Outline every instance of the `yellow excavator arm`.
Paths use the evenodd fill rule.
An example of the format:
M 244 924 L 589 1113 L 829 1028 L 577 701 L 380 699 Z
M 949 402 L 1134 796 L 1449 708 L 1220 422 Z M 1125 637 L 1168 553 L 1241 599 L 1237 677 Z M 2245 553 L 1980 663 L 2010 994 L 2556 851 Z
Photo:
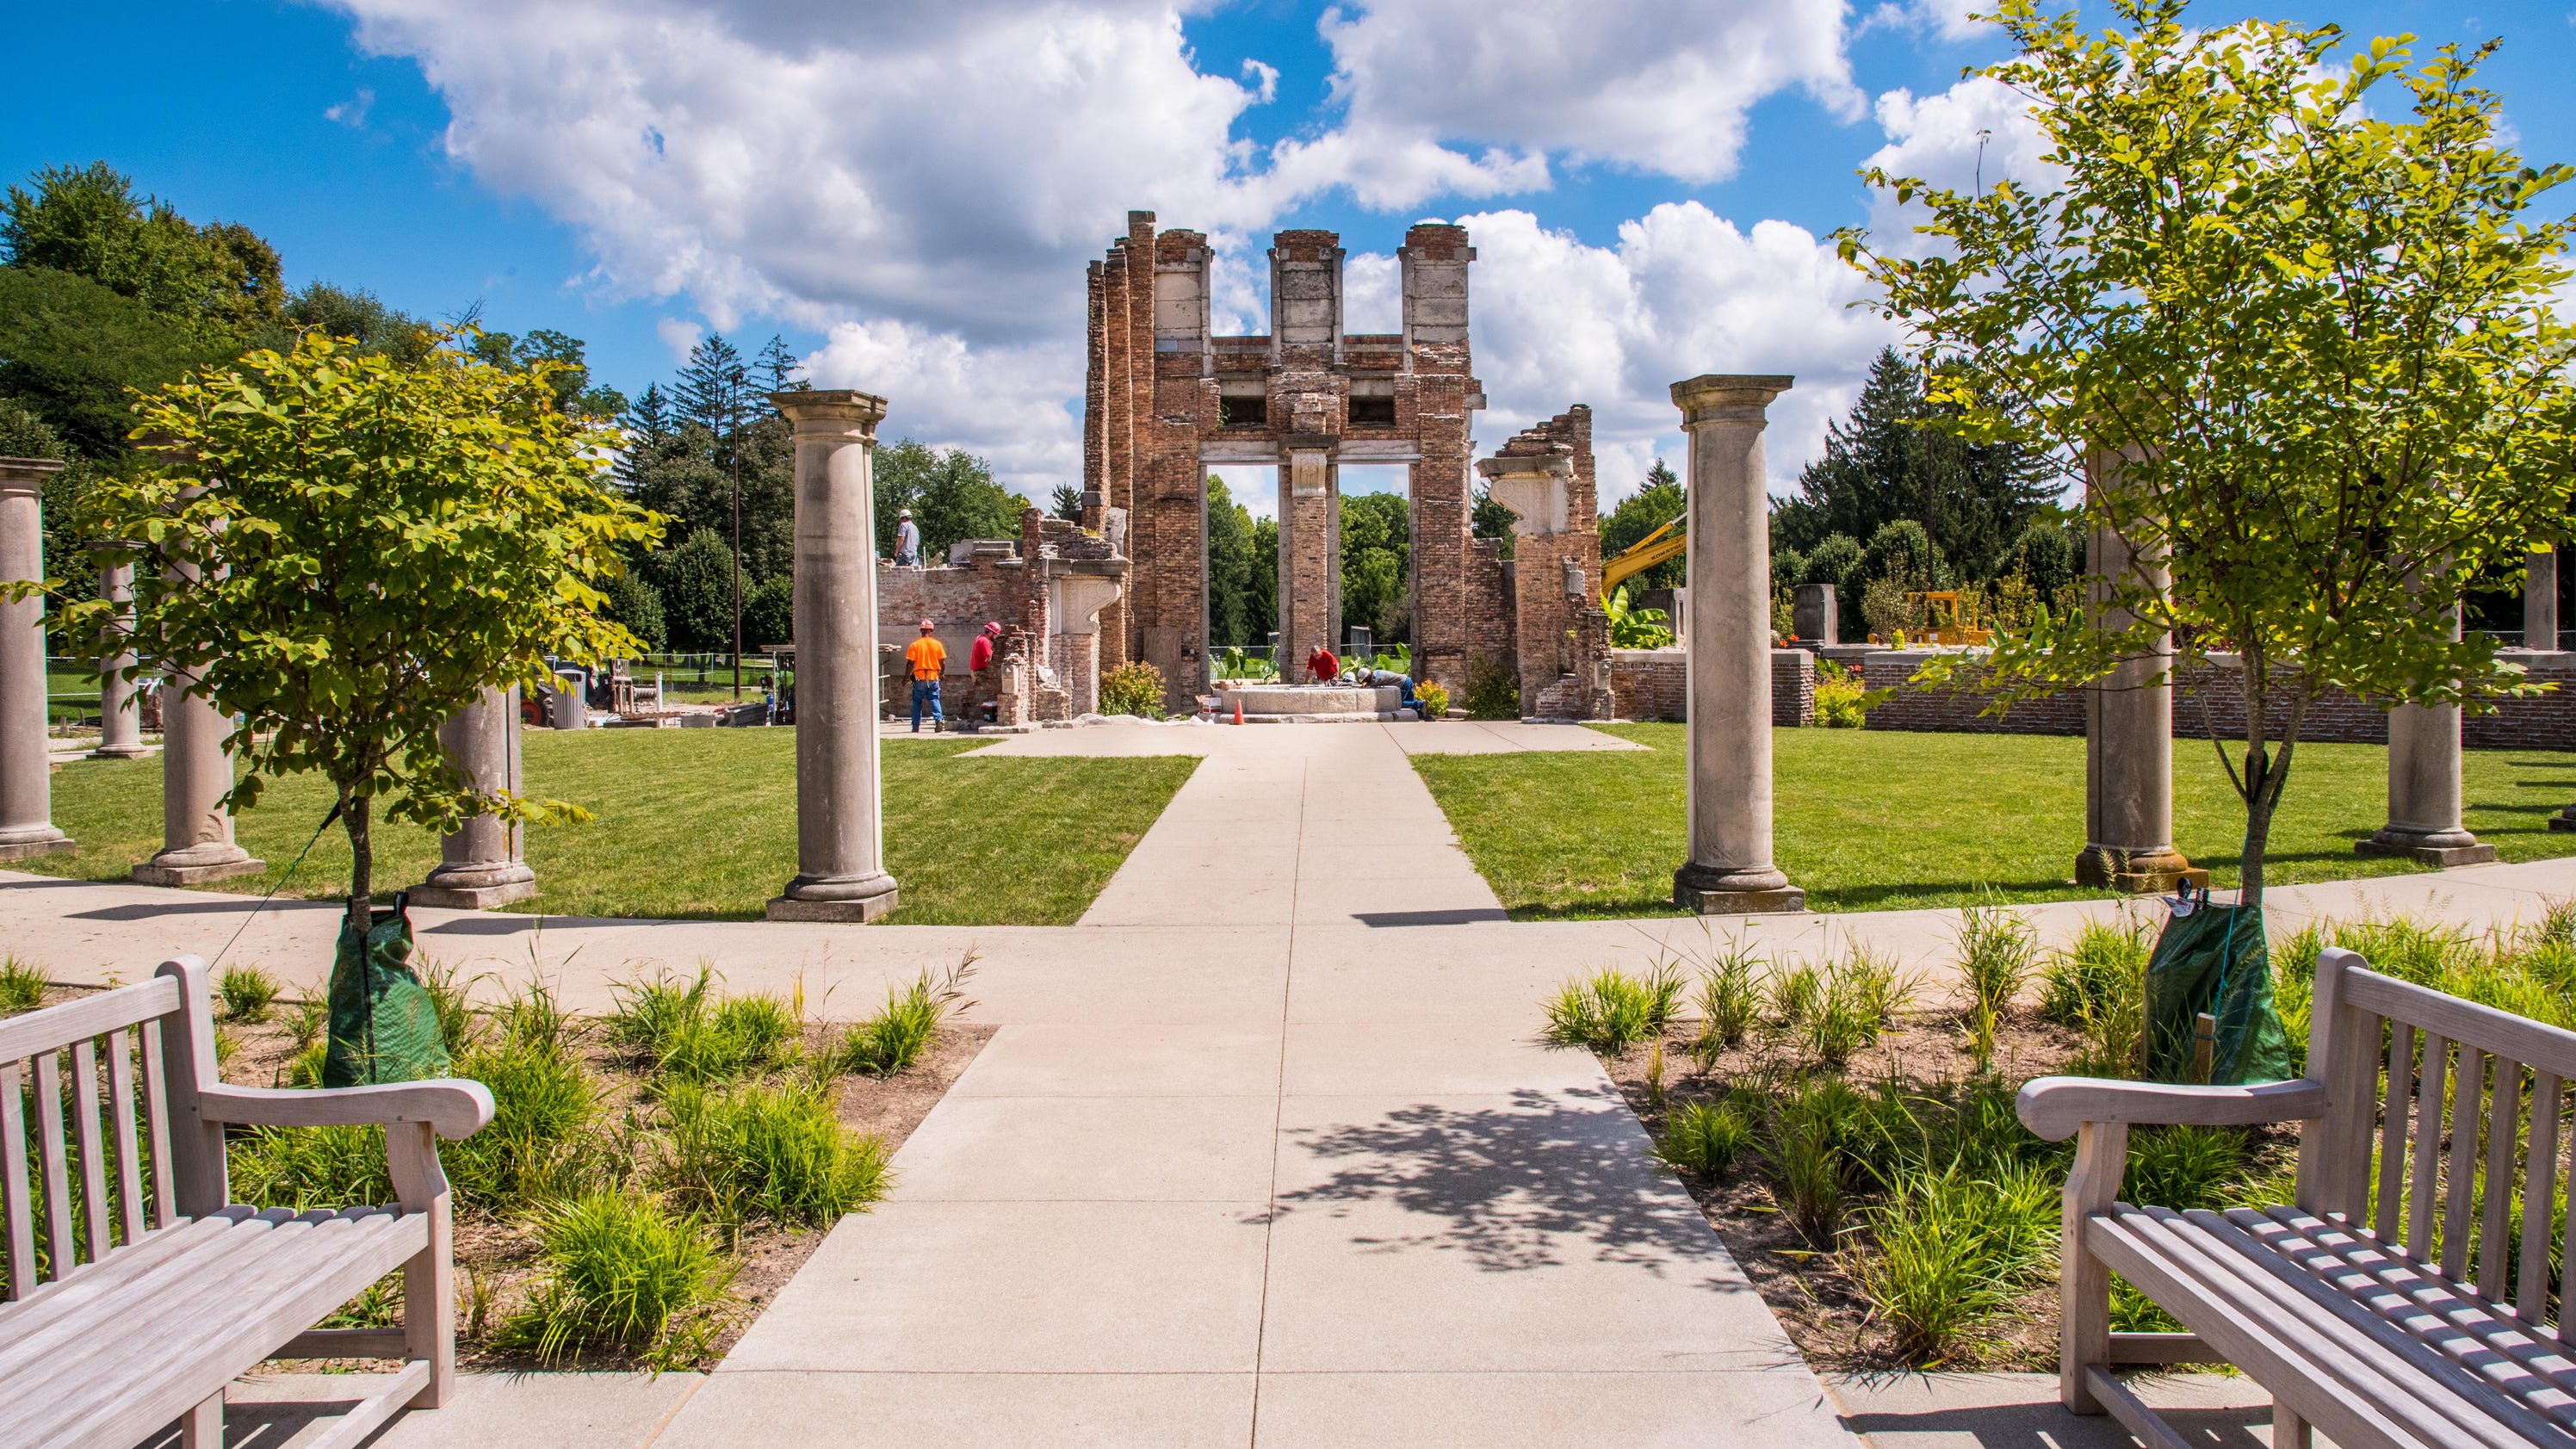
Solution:
M 1676 517 L 1604 564 L 1602 589 L 1605 595 L 1627 579 L 1670 559 L 1681 556 L 1687 550 L 1687 534 L 1677 531 L 1682 521 Z

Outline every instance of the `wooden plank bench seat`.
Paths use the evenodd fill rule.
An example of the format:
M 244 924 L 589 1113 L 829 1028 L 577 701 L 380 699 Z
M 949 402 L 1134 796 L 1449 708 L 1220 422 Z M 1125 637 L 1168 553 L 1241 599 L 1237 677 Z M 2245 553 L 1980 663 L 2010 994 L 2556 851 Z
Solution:
M 2564 1233 L 2566 1087 L 2576 1073 L 2576 1035 L 2378 974 L 2351 952 L 2328 950 L 2319 959 L 2306 1080 L 2253 1087 L 2192 1087 L 2054 1077 L 2028 1083 L 2019 1102 L 2023 1122 L 2044 1138 L 2079 1138 L 2062 1210 L 2061 1399 L 2075 1413 L 2111 1413 L 2152 1449 L 2179 1449 L 2183 1442 L 2109 1371 L 2120 1363 L 2232 1362 L 2275 1398 L 2275 1446 L 2308 1445 L 2318 1429 L 2344 1449 L 2390 1446 L 2576 1446 L 2576 1344 L 2558 1326 L 2575 1258 L 2552 1271 L 2552 1235 Z M 2132 1124 L 2228 1125 L 2295 1121 L 2302 1124 L 2295 1205 L 2183 1212 L 2116 1201 Z M 2185 1334 L 2112 1334 L 2108 1322 L 2109 1276 L 2114 1271 L 2183 1324 Z
M 434 1140 L 466 1136 L 491 1119 L 491 1097 L 477 1082 L 437 1081 L 331 1090 L 277 1091 L 231 1087 L 217 1079 L 206 971 L 192 956 L 167 962 L 150 982 L 0 1021 L 0 1209 L 5 1209 L 7 1281 L 0 1330 L 0 1446 L 128 1449 L 178 1418 L 187 1449 L 221 1446 L 223 1386 L 267 1358 L 365 1357 L 405 1361 L 317 1443 L 353 1446 L 405 1406 L 436 1407 L 452 1391 L 453 1366 L 450 1203 Z M 301 1212 L 230 1204 L 224 1152 L 225 1124 L 310 1125 L 383 1124 L 397 1203 Z M 405 1275 L 402 1327 L 313 1331 L 311 1327 L 393 1271 Z

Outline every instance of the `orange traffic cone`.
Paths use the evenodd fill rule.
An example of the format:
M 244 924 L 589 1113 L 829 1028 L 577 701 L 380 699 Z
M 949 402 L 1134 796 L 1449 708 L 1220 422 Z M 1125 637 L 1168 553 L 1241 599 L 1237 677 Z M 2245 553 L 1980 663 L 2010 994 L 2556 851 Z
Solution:
M 1233 724 L 1240 725 L 1244 724 L 1242 705 L 1239 696 L 1234 702 L 1234 709 Z

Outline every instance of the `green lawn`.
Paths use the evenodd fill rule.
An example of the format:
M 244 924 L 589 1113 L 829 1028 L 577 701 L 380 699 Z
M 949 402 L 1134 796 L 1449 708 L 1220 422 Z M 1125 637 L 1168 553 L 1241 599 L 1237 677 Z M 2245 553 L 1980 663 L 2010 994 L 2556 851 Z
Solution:
M 2013 900 L 2073 899 L 2099 894 L 2067 883 L 2084 834 L 2083 739 L 1799 729 L 1774 733 L 1777 860 L 1817 911 L 1960 905 L 1990 886 Z M 1603 726 L 1653 752 L 1420 755 L 1413 759 L 1478 867 L 1516 918 L 1670 914 L 1671 873 L 1684 860 L 1684 737 L 1679 724 Z M 2385 821 L 2386 751 L 2379 746 L 2316 744 L 2300 746 L 2267 859 L 2272 884 L 2409 872 L 2411 863 L 2355 857 L 2351 844 Z M 2543 819 L 2576 798 L 2576 752 L 2481 750 L 2466 753 L 2467 826 L 2509 861 L 2576 854 L 2576 833 L 2549 833 Z M 2206 741 L 2175 741 L 2177 846 L 2221 886 L 2234 886 L 2243 812 Z
M 509 909 L 553 914 L 752 919 L 795 872 L 793 729 L 528 732 L 523 748 L 530 793 L 570 800 L 595 814 L 588 824 L 533 828 L 528 853 L 543 894 Z M 1078 918 L 1195 767 L 1194 757 L 1115 759 L 960 759 L 976 740 L 890 741 L 883 750 L 888 867 L 898 878 L 902 904 L 891 921 L 918 924 L 1069 924 Z M 85 879 L 119 879 L 158 848 L 161 835 L 161 765 L 156 760 L 77 761 L 54 776 L 54 820 L 81 844 L 78 852 L 23 863 L 22 868 Z M 272 782 L 260 806 L 239 823 L 241 841 L 270 865 L 267 877 L 224 882 L 220 890 L 258 892 L 276 884 L 330 807 L 318 778 Z M 437 861 L 437 841 L 419 828 L 400 824 L 377 829 L 379 892 L 417 883 Z M 321 899 L 344 890 L 350 853 L 336 825 L 314 848 L 283 894 Z

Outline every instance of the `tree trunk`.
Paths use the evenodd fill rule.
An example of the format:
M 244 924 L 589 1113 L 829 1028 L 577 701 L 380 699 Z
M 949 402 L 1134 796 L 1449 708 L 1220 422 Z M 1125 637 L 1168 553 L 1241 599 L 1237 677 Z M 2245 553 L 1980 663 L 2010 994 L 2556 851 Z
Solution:
M 349 925 L 362 937 L 371 924 L 372 888 L 372 859 L 370 801 L 366 796 L 343 793 L 343 821 L 353 852 L 347 914 Z

